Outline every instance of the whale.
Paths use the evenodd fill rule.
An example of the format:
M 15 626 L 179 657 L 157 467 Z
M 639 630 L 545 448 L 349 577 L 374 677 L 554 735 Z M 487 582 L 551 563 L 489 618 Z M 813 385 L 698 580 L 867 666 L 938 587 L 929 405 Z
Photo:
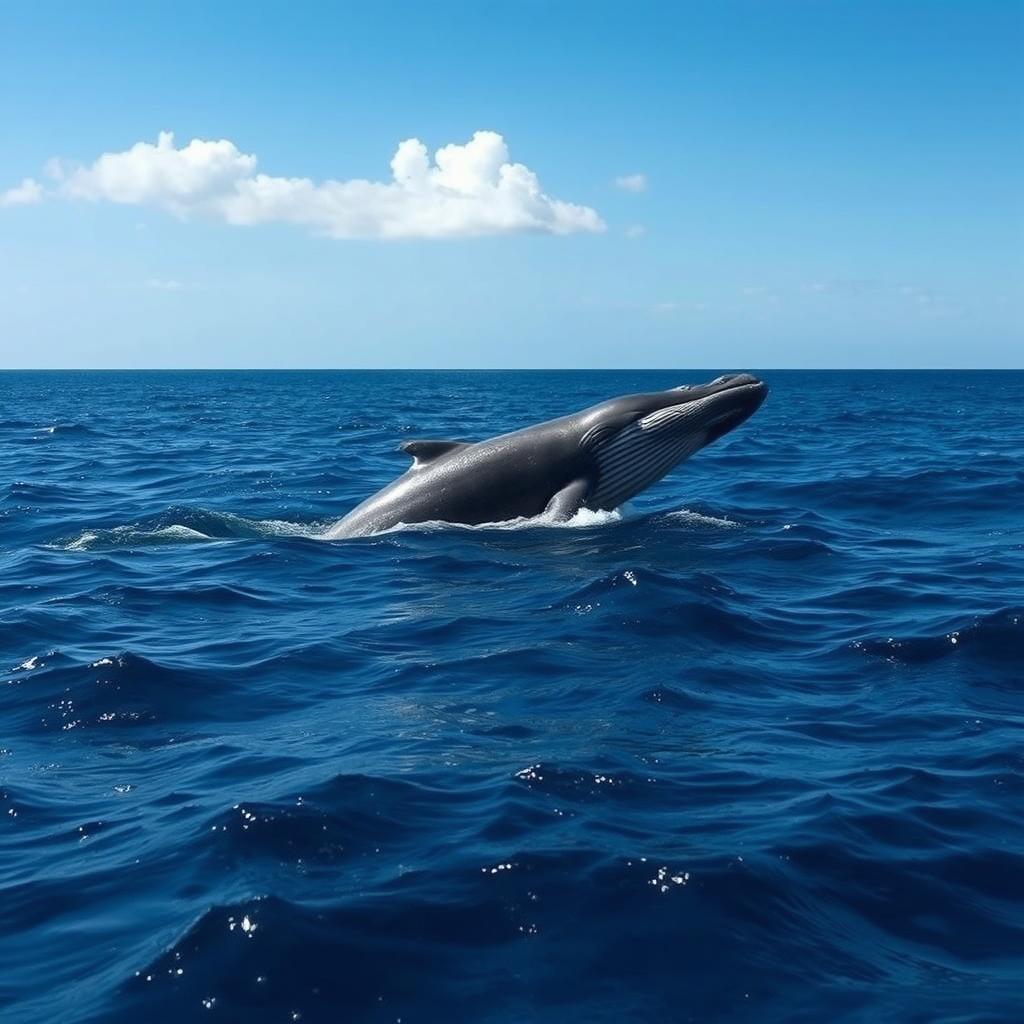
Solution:
M 704 384 L 676 386 L 664 391 L 620 396 L 568 415 L 480 441 L 427 439 L 406 441 L 399 446 L 413 460 L 405 473 L 352 509 L 325 534 L 329 540 L 370 536 L 397 526 L 429 522 L 476 525 L 540 516 L 556 521 L 569 519 L 581 510 L 614 510 L 664 477 L 683 461 L 743 423 L 759 408 L 768 393 L 766 383 L 746 372 L 724 375 Z

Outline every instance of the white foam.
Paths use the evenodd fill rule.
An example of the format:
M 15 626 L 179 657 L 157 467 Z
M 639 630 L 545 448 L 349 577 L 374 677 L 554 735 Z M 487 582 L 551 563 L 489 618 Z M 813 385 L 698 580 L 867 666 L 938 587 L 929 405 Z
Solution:
M 320 539 L 323 535 L 323 523 L 298 523 L 274 519 L 258 520 L 253 520 L 230 513 L 217 513 L 218 517 L 224 522 L 239 530 L 240 535 L 244 536 L 244 531 L 251 531 L 260 536 L 302 537 L 314 539 Z
M 267 536 L 299 537 L 313 539 L 323 539 L 323 523 L 297 523 L 280 520 L 258 520 L 249 522 L 250 527 Z
M 667 516 L 681 521 L 687 525 L 695 526 L 727 528 L 741 528 L 742 524 L 729 519 L 705 515 L 686 509 L 682 509 L 667 513 Z
M 150 530 L 141 529 L 135 526 L 125 525 L 103 531 L 85 530 L 77 537 L 65 543 L 51 546 L 68 551 L 88 551 L 94 547 L 143 545 L 154 542 L 161 543 L 212 541 L 218 539 L 186 526 L 178 524 L 173 524 L 166 527 Z
M 157 538 L 187 541 L 204 541 L 217 539 L 194 529 L 180 524 L 172 524 L 172 525 L 152 531 L 147 534 L 143 531 L 138 531 L 140 536 L 149 536 Z M 122 527 L 116 529 L 130 532 L 131 528 Z
M 224 534 L 211 535 L 189 526 L 178 524 L 149 528 L 135 524 L 119 526 L 104 530 L 88 529 L 70 540 L 50 546 L 67 551 L 87 551 L 96 548 L 142 546 L 176 543 L 206 543 L 258 538 L 283 537 L 330 541 L 339 539 L 341 520 L 326 525 L 323 521 L 304 523 L 273 519 L 253 520 L 230 513 L 219 512 L 214 514 L 227 528 Z M 419 523 L 400 523 L 375 535 L 405 532 L 470 531 L 507 531 L 541 529 L 593 529 L 618 523 L 634 515 L 636 510 L 627 505 L 613 511 L 581 509 L 569 519 L 561 520 L 551 513 L 472 525 L 440 521 L 430 521 Z M 709 522 L 727 522 L 698 517 Z
M 62 546 L 68 551 L 86 550 L 89 544 L 96 540 L 99 535 L 94 532 L 88 531 L 84 531 L 79 537 Z
M 372 535 L 377 536 L 403 532 L 429 532 L 459 530 L 464 531 L 506 531 L 530 529 L 572 529 L 601 527 L 622 521 L 625 508 L 611 511 L 582 509 L 568 519 L 560 519 L 553 513 L 546 512 L 532 517 L 522 517 L 473 525 L 434 520 L 415 523 L 401 523 Z M 329 540 L 338 539 L 341 521 L 317 535 L 320 539 Z

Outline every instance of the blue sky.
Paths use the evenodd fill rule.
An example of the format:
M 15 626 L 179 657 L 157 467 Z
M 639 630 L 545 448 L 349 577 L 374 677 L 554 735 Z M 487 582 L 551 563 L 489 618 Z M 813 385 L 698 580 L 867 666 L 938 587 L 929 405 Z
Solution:
M 6 6 L 0 47 L 0 365 L 9 367 L 394 366 L 904 367 L 1024 365 L 1023 5 L 1012 2 L 902 2 L 506 3 L 366 4 L 31 4 Z M 401 141 L 415 138 L 427 148 L 406 150 L 416 187 L 396 185 L 389 165 Z M 539 199 L 520 178 L 500 185 L 502 150 L 536 175 Z M 435 149 L 467 142 L 485 131 L 475 149 L 453 151 L 450 169 L 434 166 Z M 178 154 L 194 139 L 230 144 Z M 175 133 L 159 152 L 158 133 Z

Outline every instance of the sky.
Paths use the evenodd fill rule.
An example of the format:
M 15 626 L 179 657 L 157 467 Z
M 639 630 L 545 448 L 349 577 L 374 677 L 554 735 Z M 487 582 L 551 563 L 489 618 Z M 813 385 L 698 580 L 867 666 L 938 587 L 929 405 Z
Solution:
M 667 367 L 1023 367 L 1024 353 L 1024 4 L 1013 0 L 604 2 L 265 3 L 6 3 L 0 30 L 0 367 Z

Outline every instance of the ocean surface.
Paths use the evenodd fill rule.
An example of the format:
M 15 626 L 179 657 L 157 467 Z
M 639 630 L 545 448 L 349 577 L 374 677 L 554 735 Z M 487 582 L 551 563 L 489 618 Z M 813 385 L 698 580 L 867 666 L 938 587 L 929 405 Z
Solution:
M 705 381 L 719 372 L 139 372 L 0 373 L 0 1017 L 6 1022 L 626 1022 L 1020 1022 L 1024 1003 L 1024 372 L 761 372 L 772 393 L 752 420 L 699 454 L 620 513 L 582 515 L 563 527 L 533 521 L 479 529 L 427 526 L 349 542 L 323 539 L 336 519 L 407 466 L 397 443 L 415 437 L 483 438 L 627 392 Z

